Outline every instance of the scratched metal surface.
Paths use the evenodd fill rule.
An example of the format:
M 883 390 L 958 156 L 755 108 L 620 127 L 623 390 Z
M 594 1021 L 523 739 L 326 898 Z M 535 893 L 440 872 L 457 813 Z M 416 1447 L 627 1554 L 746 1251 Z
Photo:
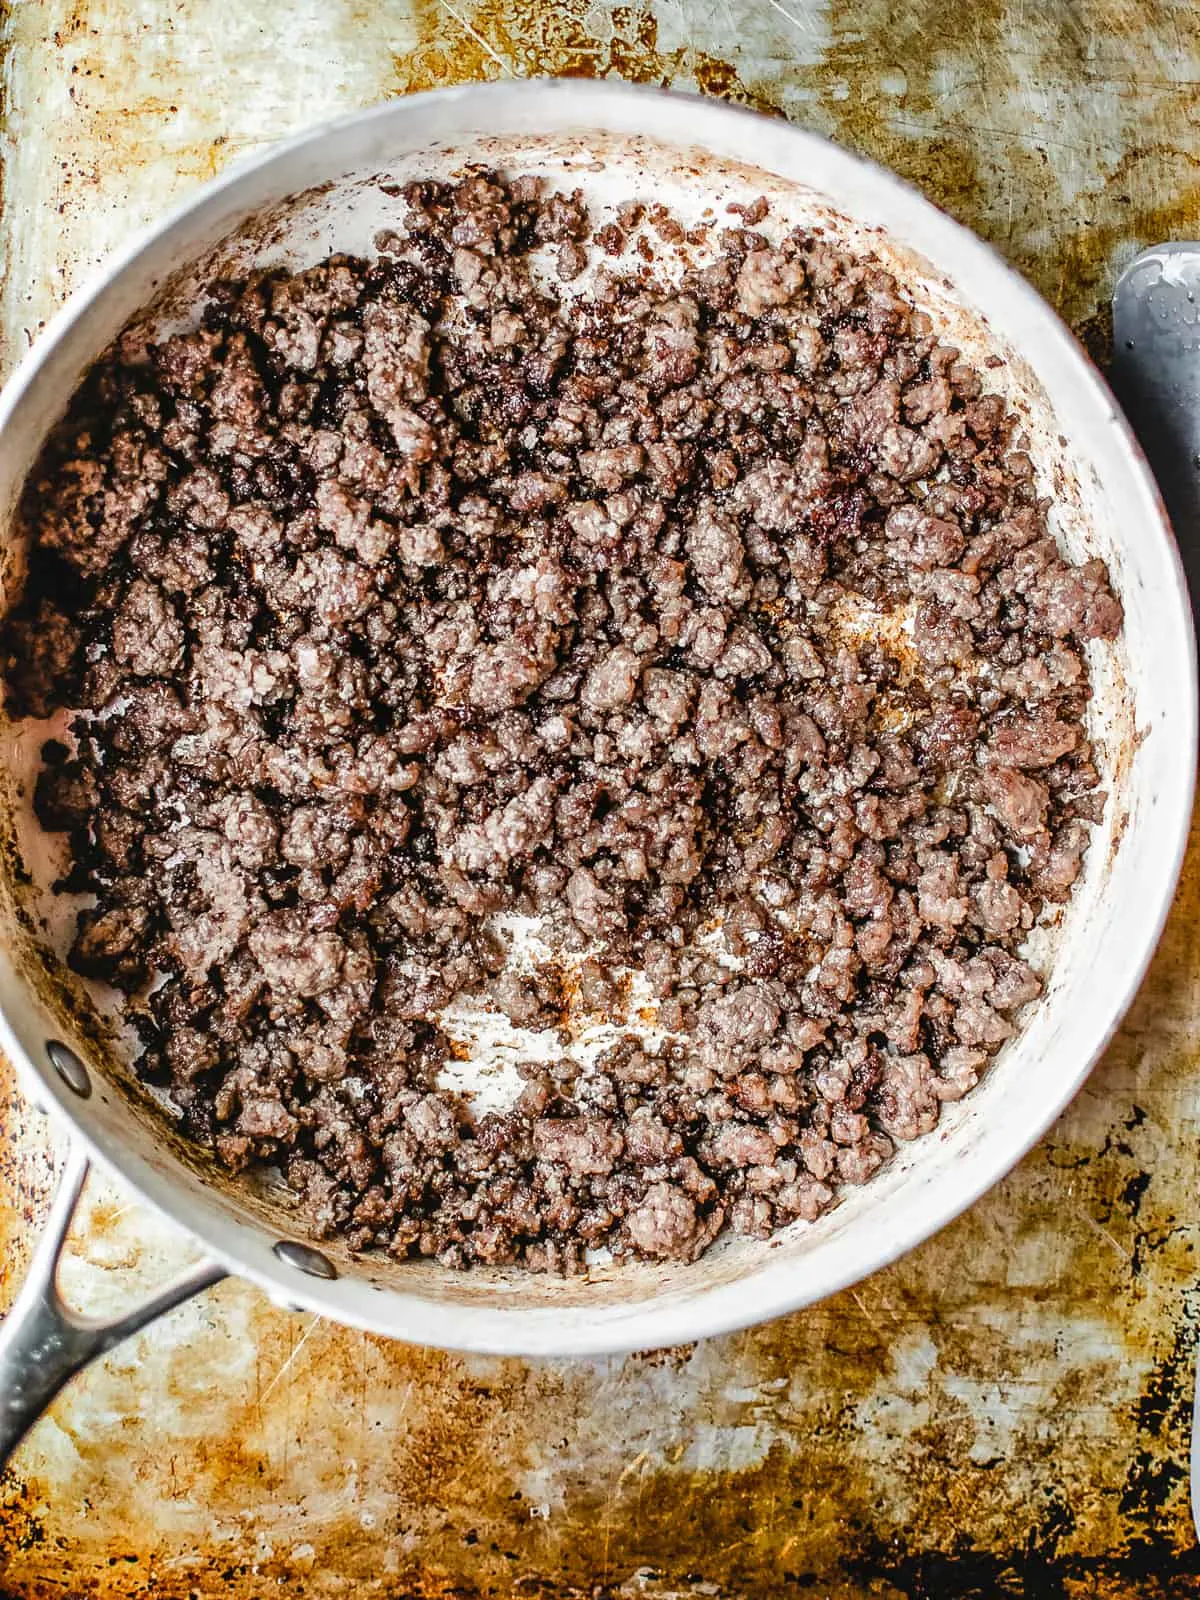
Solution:
M 1186 1504 L 1185 1453 L 1197 1316 L 1197 1092 L 1200 1064 L 1200 832 L 1167 934 L 1133 1015 L 1078 1102 L 1020 1170 L 968 1216 L 901 1265 L 826 1305 L 764 1329 L 658 1356 L 572 1364 L 464 1359 L 396 1346 L 277 1310 L 244 1285 L 228 1284 L 111 1355 L 59 1403 L 0 1483 L 0 1592 L 5 1596 L 534 1595 L 761 1596 L 1143 1596 L 1200 1594 L 1200 1569 Z M 1190 0 L 964 0 L 638 0 L 301 0 L 285 7 L 252 0 L 18 0 L 5 14 L 0 358 L 6 371 L 69 288 L 132 228 L 230 160 L 317 117 L 439 82 L 545 71 L 634 77 L 722 94 L 798 119 L 890 164 L 1000 246 L 1102 352 L 1108 291 L 1119 267 L 1145 242 L 1200 231 L 1200 24 Z M 77 1302 L 101 1310 L 162 1277 L 186 1247 L 115 1189 L 96 1189 L 66 1277 Z M 54 1138 L 0 1065 L 0 1306 L 10 1300 L 52 1179 Z

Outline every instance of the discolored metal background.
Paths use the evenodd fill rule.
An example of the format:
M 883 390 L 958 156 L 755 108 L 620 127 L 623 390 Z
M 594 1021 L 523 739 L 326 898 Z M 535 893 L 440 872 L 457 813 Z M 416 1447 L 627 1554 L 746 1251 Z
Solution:
M 1200 1595 L 1200 1563 L 1187 1505 L 1186 1454 L 1196 1328 L 1200 1045 L 1200 832 L 1165 938 L 1130 1020 L 1076 1104 L 1016 1173 L 968 1216 L 900 1265 L 823 1306 L 759 1330 L 654 1356 L 572 1363 L 469 1359 L 410 1349 L 277 1310 L 250 1288 L 230 1282 L 118 1350 L 69 1390 L 0 1481 L 0 1597 L 39 1597 L 496 1596 L 917 1597 Z M 19 0 L 4 11 L 0 362 L 6 372 L 69 289 L 132 229 L 232 159 L 315 119 L 408 91 L 469 78 L 548 73 L 626 77 L 727 96 L 815 127 L 889 164 L 999 246 L 1103 354 L 1111 282 L 1142 244 L 1200 233 L 1200 15 L 1190 0 L 573 0 L 171 0 Z M 78 1304 L 101 1311 L 159 1279 L 187 1255 L 178 1238 L 116 1190 L 97 1186 L 65 1277 Z M 0 1062 L 0 1307 L 12 1298 L 53 1179 L 54 1139 Z

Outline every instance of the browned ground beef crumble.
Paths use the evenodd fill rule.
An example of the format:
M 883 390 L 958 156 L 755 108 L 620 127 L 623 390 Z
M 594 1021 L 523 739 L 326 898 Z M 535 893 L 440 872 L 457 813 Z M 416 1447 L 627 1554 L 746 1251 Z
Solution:
M 73 966 L 124 991 L 145 1043 L 139 1071 L 172 1092 L 188 1131 L 232 1167 L 278 1162 L 323 1234 L 393 1253 L 574 1271 L 592 1246 L 648 1257 L 695 1258 L 724 1227 L 755 1236 L 820 1213 L 971 1088 L 1041 982 L 1016 952 L 1047 903 L 1066 900 L 1103 800 L 1082 720 L 1089 690 L 1081 643 L 1117 634 L 1122 617 L 1101 562 L 1071 565 L 1056 546 L 1011 414 L 881 268 L 802 231 L 768 244 L 765 202 L 742 208 L 674 288 L 658 269 L 685 231 L 660 208 L 625 207 L 594 234 L 585 205 L 528 179 L 480 174 L 407 188 L 378 256 L 213 285 L 200 330 L 148 346 L 130 333 L 92 373 L 27 486 L 30 576 L 5 640 L 10 712 L 40 718 L 71 707 L 74 748 L 49 742 L 35 800 L 44 827 L 69 833 L 73 866 L 63 888 L 96 897 L 79 918 Z M 538 1030 L 614 1019 L 625 1030 L 594 1066 L 532 1064 L 514 1108 L 478 1116 L 437 1078 L 457 1049 L 436 1018 L 456 995 Z M 540 916 L 558 955 L 532 971 L 509 962 L 497 912 Z M 658 1045 L 628 1027 L 629 971 L 644 972 L 658 1000 Z

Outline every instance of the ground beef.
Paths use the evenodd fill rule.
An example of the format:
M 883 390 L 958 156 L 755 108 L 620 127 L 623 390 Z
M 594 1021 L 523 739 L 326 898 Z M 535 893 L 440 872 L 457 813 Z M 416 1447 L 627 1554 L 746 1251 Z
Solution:
M 23 718 L 70 712 L 70 742 L 48 741 L 35 801 L 42 825 L 70 835 L 68 891 L 87 894 L 71 961 L 122 991 L 144 1044 L 139 1071 L 171 1092 L 187 1131 L 232 1167 L 276 1163 L 307 1205 L 315 1234 L 408 1255 L 578 1271 L 588 1250 L 693 1259 L 726 1227 L 760 1238 L 796 1219 L 812 1220 L 972 1087 L 1042 984 L 1018 952 L 1045 905 L 1068 896 L 1103 801 L 1085 727 L 1087 640 L 1114 637 L 1122 618 L 1102 564 L 1071 565 L 1053 539 L 1013 417 L 879 264 L 810 234 L 772 229 L 765 199 L 691 235 L 659 206 L 593 218 L 581 197 L 483 171 L 405 189 L 379 255 L 212 285 L 199 329 L 153 344 L 129 335 L 91 373 L 28 482 L 29 577 L 3 637 L 9 712 Z M 486 1111 L 454 1086 L 464 1009 L 530 1032 L 519 1095 Z M 535 918 L 539 956 L 516 958 L 512 927 Z M 682 280 L 664 289 L 653 258 L 678 249 Z M 600 1026 L 608 1043 L 582 1057 L 573 1042 Z

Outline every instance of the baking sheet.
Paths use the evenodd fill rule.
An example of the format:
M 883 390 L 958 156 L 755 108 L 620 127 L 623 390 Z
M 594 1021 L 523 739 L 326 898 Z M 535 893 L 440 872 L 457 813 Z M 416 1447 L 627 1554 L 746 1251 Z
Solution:
M 1197 1088 L 1200 1072 L 1200 842 L 1196 839 L 1165 941 L 1129 1022 L 1067 1117 L 1004 1185 L 921 1252 L 841 1298 L 768 1327 L 658 1356 L 566 1363 L 485 1360 L 409 1349 L 278 1310 L 244 1285 L 228 1283 L 117 1350 L 66 1394 L 0 1482 L 0 1594 L 15 1596 L 574 1595 L 600 1588 L 651 1596 L 1186 1595 L 1200 1590 L 1185 1482 L 1196 1315 Z M 997 243 L 1101 350 L 1108 292 L 1117 271 L 1143 244 L 1200 230 L 1200 32 L 1190 4 L 1063 0 L 1034 6 L 979 0 L 950 18 L 944 4 L 786 0 L 655 0 L 652 4 L 306 0 L 284 7 L 216 0 L 18 0 L 5 15 L 0 359 L 7 371 L 69 288 L 132 230 L 226 163 L 317 118 L 435 83 L 540 72 L 609 73 L 718 93 L 794 117 L 889 163 Z M 188 1248 L 119 1191 L 97 1185 L 64 1281 L 78 1305 L 104 1312 L 179 1265 Z M 51 1183 L 53 1136 L 0 1067 L 0 1303 L 11 1299 Z

